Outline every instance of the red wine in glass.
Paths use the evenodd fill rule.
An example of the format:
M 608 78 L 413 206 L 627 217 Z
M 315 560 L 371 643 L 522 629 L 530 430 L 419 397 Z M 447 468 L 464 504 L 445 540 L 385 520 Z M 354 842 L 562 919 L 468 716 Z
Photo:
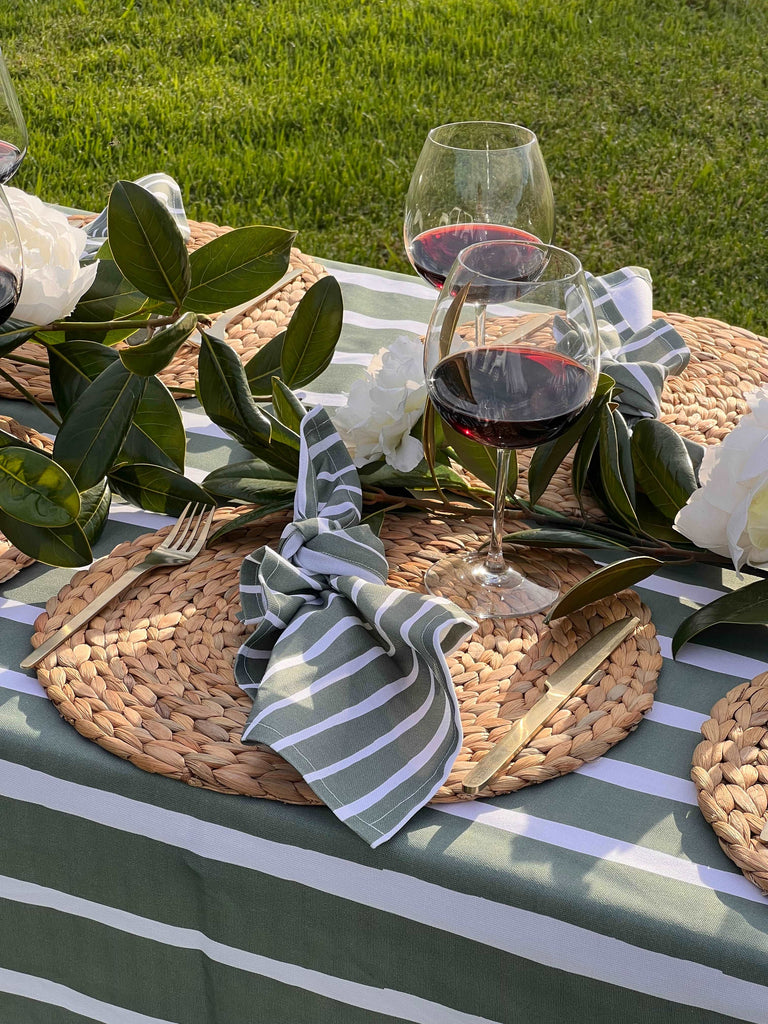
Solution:
M 474 243 L 499 240 L 540 242 L 536 236 L 517 228 L 497 224 L 475 223 L 461 223 L 438 226 L 423 232 L 415 237 L 410 244 L 410 258 L 414 267 L 421 276 L 434 287 L 442 288 L 449 270 L 461 250 Z M 528 276 L 532 276 L 533 271 L 528 270 Z M 493 269 L 498 272 L 498 266 Z
M 456 353 L 439 362 L 433 369 L 429 383 L 430 396 L 441 417 L 455 430 L 484 445 L 510 449 L 534 447 L 558 437 L 572 425 L 590 401 L 594 388 L 594 376 L 587 367 L 556 351 L 515 346 L 488 345 Z
M 4 267 L 0 266 L 0 324 L 4 323 L 12 314 L 18 302 L 21 289 L 21 282 L 14 272 Z
M 4 141 L 0 138 L 0 185 L 9 181 L 17 171 L 24 158 L 26 150 L 21 149 L 12 143 Z

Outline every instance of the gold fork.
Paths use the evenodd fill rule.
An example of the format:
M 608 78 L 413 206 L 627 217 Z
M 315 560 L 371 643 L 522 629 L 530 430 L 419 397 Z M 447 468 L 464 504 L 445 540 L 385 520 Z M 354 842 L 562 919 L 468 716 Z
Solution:
M 188 503 L 178 520 L 159 546 L 149 553 L 143 561 L 128 569 L 116 580 L 70 619 L 62 627 L 21 662 L 20 668 L 32 668 L 93 617 L 112 600 L 127 589 L 135 580 L 158 566 L 178 566 L 192 561 L 202 550 L 207 540 L 214 514 L 216 508 L 197 503 L 193 506 Z

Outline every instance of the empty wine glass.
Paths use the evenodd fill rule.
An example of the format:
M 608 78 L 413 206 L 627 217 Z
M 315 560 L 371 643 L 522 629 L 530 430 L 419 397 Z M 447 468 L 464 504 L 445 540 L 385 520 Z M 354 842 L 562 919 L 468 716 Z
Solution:
M 549 176 L 534 132 L 519 125 L 499 122 L 473 121 L 440 125 L 429 132 L 415 167 L 406 199 L 404 237 L 407 255 L 417 274 L 439 289 L 460 250 L 474 243 L 499 239 L 517 239 L 551 242 L 554 228 L 554 200 Z
M 9 181 L 19 168 L 26 154 L 28 142 L 27 130 L 23 114 L 1 50 L 0 51 L 0 186 Z
M 0 325 L 9 319 L 18 303 L 23 279 L 23 252 L 15 219 L 3 186 L 0 184 Z
M 579 259 L 564 250 L 534 241 L 495 240 L 477 243 L 463 250 L 451 267 L 432 314 L 425 341 L 425 372 L 429 397 L 447 427 L 446 434 L 450 443 L 452 431 L 496 450 L 496 480 L 492 532 L 487 554 L 458 554 L 444 558 L 427 572 L 424 585 L 435 595 L 447 597 L 479 618 L 527 615 L 551 606 L 559 594 L 556 586 L 526 578 L 506 561 L 502 550 L 503 519 L 511 450 L 532 447 L 557 438 L 573 424 L 593 397 L 599 371 L 599 344 L 595 315 Z M 484 306 L 485 317 L 476 317 L 476 305 Z

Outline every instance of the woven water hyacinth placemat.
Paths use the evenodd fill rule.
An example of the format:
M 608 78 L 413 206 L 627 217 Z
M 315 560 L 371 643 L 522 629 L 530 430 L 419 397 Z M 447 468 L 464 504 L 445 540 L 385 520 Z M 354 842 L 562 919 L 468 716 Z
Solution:
M 228 327 L 227 336 L 230 346 L 245 363 L 255 352 L 284 327 L 294 309 L 310 286 L 326 274 L 325 269 L 311 257 L 294 248 L 291 251 L 290 268 L 301 270 L 299 276 L 255 308 L 236 318 Z M 198 346 L 191 342 L 182 346 L 171 363 L 159 376 L 169 389 L 179 395 L 193 391 L 197 375 Z M 19 362 L 11 355 L 0 362 L 7 371 L 22 382 L 35 398 L 45 403 L 53 402 L 47 368 Z M 206 222 L 190 222 L 191 236 L 187 247 L 192 250 L 233 229 Z M 46 361 L 46 354 L 42 346 L 27 342 L 15 351 L 21 356 L 39 361 Z M 0 379 L 0 397 L 15 399 L 23 397 L 7 381 Z M 93 217 L 70 217 L 72 222 L 82 225 Z
M 700 727 L 704 738 L 693 753 L 691 776 L 696 786 L 699 806 L 706 820 L 712 827 L 724 852 L 763 893 L 768 895 L 768 837 L 761 839 L 761 833 L 768 823 L 768 673 L 764 673 L 730 690 L 711 710 L 711 718 Z
M 287 519 L 284 514 L 261 521 L 258 531 L 226 535 L 188 566 L 154 572 L 102 612 L 39 665 L 38 676 L 61 715 L 85 737 L 143 769 L 214 790 L 303 804 L 320 802 L 296 771 L 269 748 L 239 742 L 251 700 L 234 682 L 232 664 L 246 633 L 239 619 L 238 572 L 244 556 L 262 543 L 275 544 Z M 463 775 L 544 692 L 542 679 L 603 625 L 632 613 L 642 624 L 608 659 L 606 670 L 593 676 L 518 756 L 480 795 L 491 796 L 554 778 L 596 758 L 628 735 L 651 707 L 662 660 L 649 612 L 634 591 L 625 591 L 547 627 L 540 615 L 517 620 L 485 621 L 449 662 L 461 710 L 464 744 L 450 776 L 434 799 L 439 802 L 469 799 L 460 789 Z M 390 584 L 419 591 L 424 569 L 448 550 L 477 547 L 487 536 L 489 521 L 480 517 L 448 522 L 422 515 L 388 516 L 382 532 L 391 569 Z M 98 564 L 79 574 L 51 601 L 37 622 L 36 645 L 158 543 L 157 535 L 147 535 L 130 544 L 122 544 Z M 565 589 L 593 569 L 592 563 L 581 555 L 531 552 L 525 558 L 524 570 L 555 573 Z M 220 510 L 219 523 L 236 513 Z
M 12 578 L 22 569 L 34 563 L 34 559 L 24 554 L 0 533 L 0 584 Z M 20 441 L 28 443 L 41 450 L 50 453 L 53 448 L 53 441 L 47 437 L 7 416 L 0 415 L 0 429 Z

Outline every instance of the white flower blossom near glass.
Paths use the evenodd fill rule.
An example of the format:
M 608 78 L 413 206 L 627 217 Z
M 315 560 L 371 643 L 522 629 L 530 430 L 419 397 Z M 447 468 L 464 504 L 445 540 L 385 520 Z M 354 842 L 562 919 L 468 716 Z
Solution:
M 422 415 L 426 394 L 423 365 L 423 347 L 420 340 L 399 336 L 390 347 L 380 349 L 371 362 L 365 376 L 352 384 L 347 404 L 332 413 L 332 419 L 356 466 L 360 467 L 383 457 L 390 466 L 399 472 L 411 472 L 423 458 L 421 441 L 409 433 Z
M 71 224 L 63 213 L 45 205 L 39 198 L 14 187 L 6 187 L 6 194 L 14 214 L 23 248 L 24 272 L 21 296 L 14 312 L 14 318 L 34 325 L 45 325 L 69 315 L 81 297 L 93 283 L 97 270 L 95 262 L 81 268 L 79 258 L 85 246 L 86 236 L 85 232 Z
M 699 473 L 701 484 L 678 514 L 674 524 L 677 530 L 700 547 L 731 558 L 737 570 L 746 564 L 768 569 L 768 390 L 763 389 L 747 396 L 749 411 L 721 443 L 706 450 Z

